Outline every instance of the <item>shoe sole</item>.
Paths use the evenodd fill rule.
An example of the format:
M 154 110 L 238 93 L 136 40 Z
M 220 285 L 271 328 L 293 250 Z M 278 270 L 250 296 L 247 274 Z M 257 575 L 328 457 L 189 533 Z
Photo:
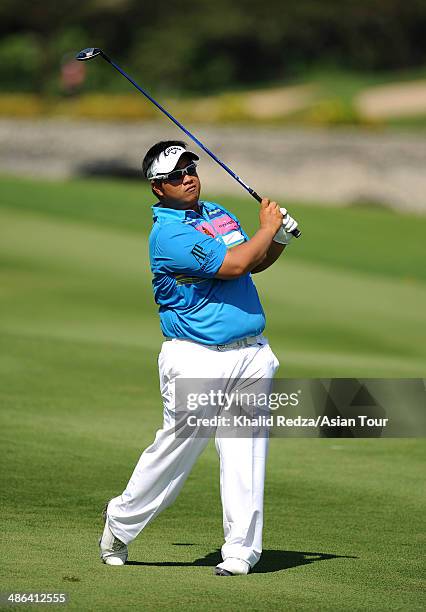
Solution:
M 220 576 L 234 576 L 234 574 L 226 570 L 219 568 L 215 568 L 215 575 Z

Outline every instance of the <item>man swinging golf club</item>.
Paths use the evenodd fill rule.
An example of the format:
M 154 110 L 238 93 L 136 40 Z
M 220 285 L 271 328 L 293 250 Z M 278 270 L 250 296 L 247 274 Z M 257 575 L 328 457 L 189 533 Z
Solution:
M 123 493 L 109 501 L 106 509 L 104 531 L 100 541 L 100 557 L 107 565 L 124 565 L 127 559 L 129 543 L 157 516 L 175 500 L 198 457 L 208 442 L 208 437 L 196 435 L 196 431 L 184 436 L 176 435 L 176 416 L 181 407 L 176 395 L 176 379 L 213 378 L 223 391 L 232 389 L 233 380 L 252 379 L 264 381 L 263 390 L 269 393 L 273 376 L 279 364 L 264 335 L 265 316 L 251 275 L 264 271 L 279 258 L 297 228 L 297 222 L 275 202 L 262 198 L 259 216 L 259 228 L 250 240 L 236 217 L 219 204 L 200 200 L 200 181 L 197 171 L 198 156 L 181 141 L 164 141 L 151 146 L 143 161 L 143 171 L 158 201 L 153 207 L 153 225 L 149 243 L 154 295 L 159 311 L 162 332 L 165 337 L 159 357 L 159 378 L 164 410 L 163 427 L 157 432 L 154 442 L 143 452 Z M 220 461 L 220 486 L 223 511 L 224 543 L 221 550 L 223 561 L 216 566 L 215 574 L 225 576 L 247 574 L 258 561 L 262 552 L 263 496 L 268 437 L 255 429 L 246 437 L 221 436 L 212 428 Z

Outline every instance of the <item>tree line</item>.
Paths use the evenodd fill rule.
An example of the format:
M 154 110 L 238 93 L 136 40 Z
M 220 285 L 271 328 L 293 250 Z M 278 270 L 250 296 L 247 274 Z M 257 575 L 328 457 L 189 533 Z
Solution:
M 80 49 L 89 46 L 100 46 L 147 85 L 162 90 L 203 93 L 275 82 L 285 82 L 302 77 L 307 71 L 321 67 L 373 72 L 412 68 L 425 65 L 426 2 L 422 0 L 257 0 L 176 0 L 146 3 L 142 0 L 87 0 L 83 3 L 72 0 L 3 0 L 0 4 L 0 86 L 3 91 L 29 91 L 41 93 L 58 93 L 58 74 L 62 64 Z M 128 87 L 101 62 L 93 62 L 84 86 L 87 90 L 118 91 Z

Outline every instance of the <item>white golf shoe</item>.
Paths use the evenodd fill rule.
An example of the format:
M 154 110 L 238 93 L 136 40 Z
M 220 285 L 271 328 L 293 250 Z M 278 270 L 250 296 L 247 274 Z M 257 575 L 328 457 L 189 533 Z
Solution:
M 226 559 L 221 563 L 216 566 L 215 570 L 215 574 L 220 576 L 224 576 L 245 575 L 249 573 L 250 569 L 249 563 L 243 560 L 238 558 L 233 558 L 231 557 Z
M 110 565 L 123 565 L 126 563 L 128 556 L 128 550 L 127 545 L 122 542 L 117 538 L 114 535 L 109 527 L 106 511 L 107 506 L 106 506 L 103 513 L 103 517 L 105 522 L 104 530 L 102 536 L 99 541 L 100 553 L 100 557 L 103 563 Z

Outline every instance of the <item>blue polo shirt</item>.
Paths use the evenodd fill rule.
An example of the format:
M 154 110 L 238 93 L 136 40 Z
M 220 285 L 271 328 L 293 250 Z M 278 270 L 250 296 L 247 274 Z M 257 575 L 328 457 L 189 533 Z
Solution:
M 214 203 L 201 201 L 199 214 L 191 210 L 187 211 L 164 208 L 157 204 L 152 206 L 154 223 L 149 240 L 149 248 L 155 301 L 159 306 L 161 328 L 164 335 L 169 337 L 192 340 L 207 345 L 224 344 L 246 337 L 260 334 L 265 328 L 265 316 L 250 273 L 228 281 L 214 278 L 222 264 L 228 249 L 249 240 L 237 218 L 224 208 Z

